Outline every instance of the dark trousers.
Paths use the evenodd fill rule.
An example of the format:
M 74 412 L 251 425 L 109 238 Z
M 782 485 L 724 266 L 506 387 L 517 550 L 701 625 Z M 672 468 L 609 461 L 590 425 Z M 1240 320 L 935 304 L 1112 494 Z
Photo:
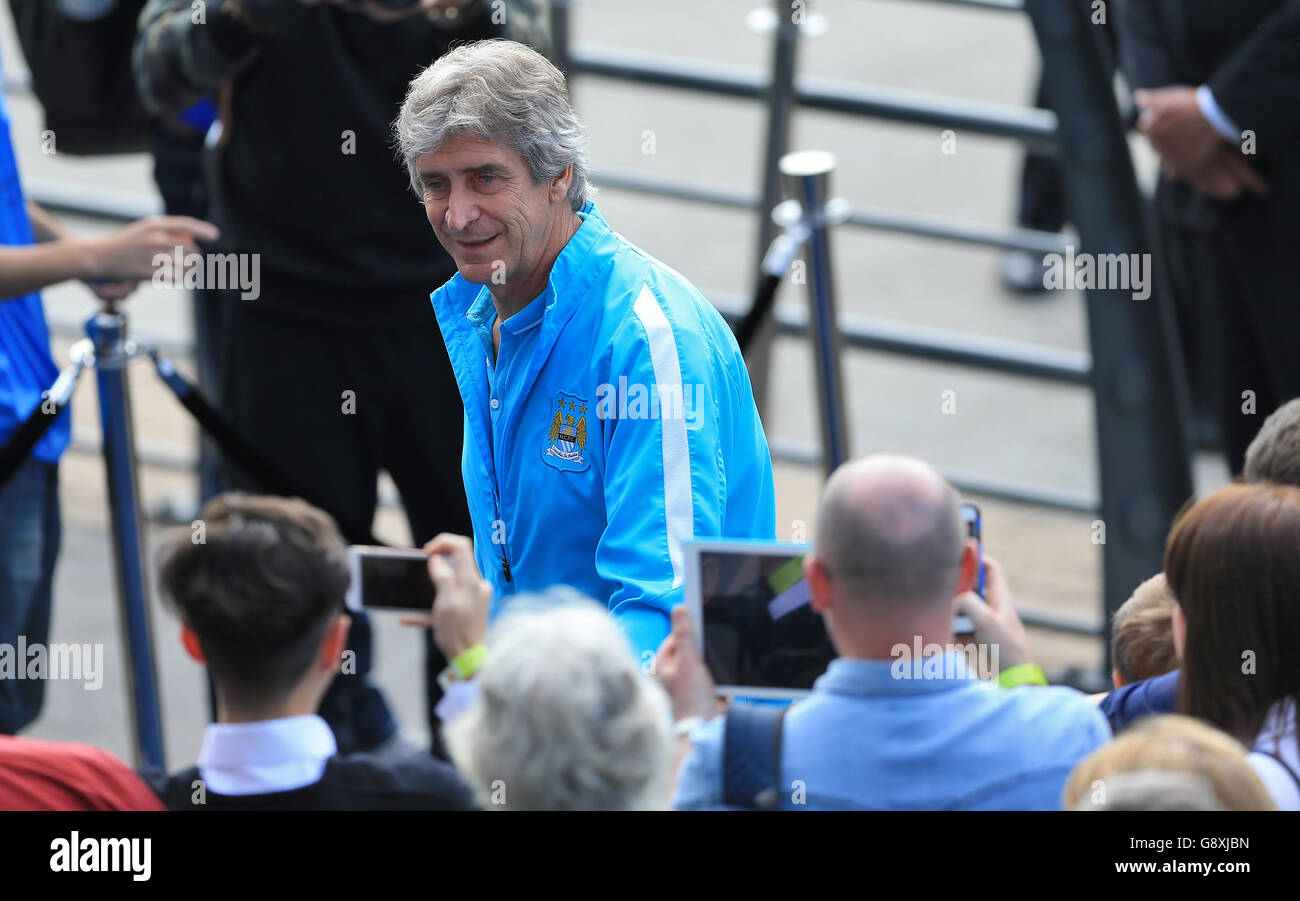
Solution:
M 1245 453 L 1264 419 L 1280 405 L 1300 393 L 1300 365 L 1294 347 L 1295 336 L 1300 333 L 1300 319 L 1292 292 L 1265 295 L 1254 289 L 1249 269 L 1260 265 L 1240 258 L 1222 230 L 1197 229 L 1166 220 L 1160 223 L 1160 248 L 1165 259 L 1185 359 L 1193 389 L 1209 399 L 1208 406 L 1218 420 L 1224 448 L 1233 475 L 1242 472 Z
M 154 156 L 154 178 L 163 199 L 165 212 L 170 215 L 184 215 L 202 219 L 213 217 L 211 190 L 205 170 L 203 134 L 179 135 L 161 125 L 155 127 Z M 216 368 L 220 338 L 220 299 L 215 292 L 195 288 L 191 293 L 196 367 L 199 388 L 211 403 L 218 405 Z M 205 502 L 223 490 L 219 451 L 211 439 L 201 433 L 199 441 L 200 502 Z
M 0 644 L 10 645 L 9 652 L 16 655 L 21 636 L 28 647 L 47 644 L 51 617 L 53 575 L 60 545 L 61 533 L 57 465 L 28 458 L 0 489 Z M 43 703 L 46 680 L 39 678 L 18 678 L 15 670 L 11 678 L 0 678 L 0 734 L 15 734 L 38 717 Z M 15 666 L 26 668 L 27 660 L 15 657 Z
M 1059 232 L 1067 222 L 1068 214 L 1064 175 L 1058 160 L 1052 157 L 1040 155 L 1031 151 L 1026 153 L 1022 166 L 1017 217 L 1017 224 L 1021 227 L 1051 232 Z M 1045 87 L 1040 77 L 1034 104 L 1037 109 L 1048 109 L 1049 105 Z
M 312 296 L 262 270 L 260 298 L 246 301 L 227 291 L 222 312 L 221 396 L 225 414 L 268 461 L 290 475 L 303 490 L 308 501 L 334 514 L 349 543 L 366 541 L 376 507 L 376 479 L 381 468 L 389 473 L 399 490 L 416 546 L 442 531 L 471 534 L 461 474 L 463 408 L 434 312 L 390 324 L 338 324 L 277 312 L 267 307 L 292 303 L 299 309 L 311 309 Z M 354 614 L 350 647 L 356 651 L 357 674 L 337 677 L 320 712 L 335 730 L 341 750 L 375 746 L 396 728 L 379 691 L 364 678 L 369 669 L 371 637 L 367 617 Z M 437 750 L 440 732 L 432 711 L 441 694 L 435 678 L 446 663 L 426 635 L 425 679 L 430 723 Z M 233 487 L 264 490 L 246 474 L 229 467 Z M 363 310 L 368 297 L 358 296 L 357 307 Z
M 1064 176 L 1059 160 L 1027 151 L 1022 167 L 1017 222 L 1022 227 L 1058 233 L 1070 219 Z M 1116 30 L 1107 22 L 1099 28 L 1100 46 L 1105 64 L 1113 77 L 1117 64 Z M 1047 92 L 1045 83 L 1040 74 L 1033 106 L 1038 109 L 1053 109 L 1052 104 Z

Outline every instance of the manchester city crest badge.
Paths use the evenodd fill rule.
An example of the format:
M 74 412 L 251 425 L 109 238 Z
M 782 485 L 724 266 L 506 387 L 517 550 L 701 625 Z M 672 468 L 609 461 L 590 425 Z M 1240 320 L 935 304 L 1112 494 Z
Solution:
M 589 467 L 589 458 L 586 451 L 587 441 L 587 425 L 586 414 L 588 407 L 585 401 L 572 395 L 562 394 L 553 399 L 554 414 L 551 419 L 542 455 L 544 462 L 557 469 L 568 471 L 581 471 Z

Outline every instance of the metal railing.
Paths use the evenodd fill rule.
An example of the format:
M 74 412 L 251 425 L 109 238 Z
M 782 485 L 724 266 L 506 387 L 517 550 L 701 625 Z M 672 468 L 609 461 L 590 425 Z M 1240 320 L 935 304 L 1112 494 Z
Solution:
M 596 77 L 764 103 L 763 166 L 755 194 L 686 183 L 641 173 L 595 170 L 592 179 L 604 187 L 690 202 L 752 211 L 759 225 L 754 270 L 777 232 L 769 213 L 783 197 L 778 162 L 787 151 L 790 120 L 795 108 L 953 130 L 1012 140 L 1061 160 L 1081 248 L 1094 253 L 1144 253 L 1141 199 L 1102 49 L 1087 31 L 1090 0 L 926 0 L 947 5 L 1030 15 L 1044 57 L 1043 75 L 1058 113 L 796 75 L 801 0 L 776 0 L 770 66 L 767 72 L 570 43 L 571 0 L 551 0 L 553 59 L 568 77 Z M 1159 289 L 1146 302 L 1135 302 L 1119 291 L 1086 292 L 1092 353 L 1082 353 L 857 316 L 842 316 L 842 345 L 1092 389 L 1096 410 L 1100 496 L 960 472 L 945 473 L 962 491 L 1017 502 L 1097 515 L 1108 525 L 1104 547 L 1104 613 L 1099 622 L 1043 611 L 1023 611 L 1026 624 L 1103 639 L 1106 674 L 1110 667 L 1109 626 L 1112 613 L 1138 583 L 1160 569 L 1164 536 L 1176 510 L 1191 492 L 1186 393 L 1176 359 L 1166 299 Z M 1060 234 L 854 205 L 843 225 L 992 248 L 1021 249 L 1037 254 L 1065 253 Z M 30 197 L 56 210 L 121 221 L 158 211 L 156 202 L 101 189 L 74 189 L 35 179 L 27 184 Z M 807 311 L 777 307 L 768 335 L 807 336 Z M 819 448 L 777 439 L 771 442 L 774 458 L 810 465 L 822 459 Z M 768 353 L 764 341 L 749 359 L 757 399 L 765 402 Z M 195 463 L 146 446 L 139 458 L 150 465 L 195 469 Z M 745 302 L 734 295 L 710 297 L 732 323 L 745 314 Z M 51 322 L 51 331 L 62 336 L 74 323 Z

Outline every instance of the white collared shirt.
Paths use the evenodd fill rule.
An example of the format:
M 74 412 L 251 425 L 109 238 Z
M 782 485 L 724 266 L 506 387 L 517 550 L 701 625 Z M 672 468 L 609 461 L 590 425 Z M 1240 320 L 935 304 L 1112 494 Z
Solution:
M 1278 701 L 1272 707 L 1264 725 L 1247 758 L 1248 763 L 1253 767 L 1280 810 L 1300 810 L 1300 789 L 1294 774 L 1300 773 L 1300 756 L 1297 752 L 1297 724 L 1295 707 Z M 1283 765 L 1264 751 L 1280 756 L 1288 766 Z M 1289 716 L 1283 715 L 1289 711 Z
M 337 754 L 337 745 L 332 731 L 323 719 L 314 714 L 247 723 L 225 724 L 213 723 L 206 728 L 198 760 L 199 773 L 208 790 L 220 795 L 236 796 L 287 791 L 313 784 L 322 778 L 327 761 Z
M 1210 88 L 1206 85 L 1200 85 L 1196 93 L 1196 100 L 1201 113 L 1216 131 L 1230 143 L 1238 144 L 1243 140 L 1242 132 L 1220 107 Z

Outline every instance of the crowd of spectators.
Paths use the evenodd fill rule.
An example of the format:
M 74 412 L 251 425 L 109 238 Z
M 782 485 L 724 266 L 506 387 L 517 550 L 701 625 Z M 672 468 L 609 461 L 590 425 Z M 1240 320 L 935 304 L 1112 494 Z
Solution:
M 176 773 L 134 772 L 104 751 L 17 737 L 0 738 L 0 807 L 72 809 L 702 809 L 722 807 L 800 809 L 1300 809 L 1300 753 L 1295 722 L 1300 672 L 1288 644 L 1300 626 L 1300 487 L 1290 483 L 1300 442 L 1300 398 L 1274 412 L 1249 449 L 1245 478 L 1188 505 L 1169 533 L 1163 571 L 1141 584 L 1114 617 L 1114 691 L 1098 696 L 1044 683 L 1001 564 L 986 554 L 987 599 L 972 593 L 977 557 L 961 526 L 958 493 L 925 462 L 905 457 L 868 457 L 845 464 L 827 481 L 805 570 L 812 601 L 839 653 L 808 697 L 766 718 L 780 738 L 774 771 L 752 798 L 731 789 L 745 702 L 720 700 L 696 643 L 692 618 L 683 606 L 673 611 L 672 632 L 649 667 L 642 664 L 602 607 L 560 586 L 488 622 L 492 593 L 478 572 L 469 539 L 443 534 L 425 546 L 438 599 L 426 620 L 449 661 L 478 660 L 442 699 L 448 762 L 421 751 L 340 753 L 316 709 L 345 655 L 349 622 L 343 601 L 349 577 L 343 540 L 331 518 L 302 501 L 233 493 L 216 498 L 201 512 L 208 529 L 203 544 L 182 532 L 164 550 L 158 575 L 189 654 L 208 669 L 216 686 L 218 718 L 206 731 L 197 763 Z M 952 658 L 922 678 L 900 678 L 892 648 L 917 636 Z M 970 614 L 977 642 L 998 646 L 999 673 L 974 673 L 952 635 L 953 615 Z
M 250 478 L 204 505 L 205 540 L 181 533 L 165 547 L 157 575 L 187 652 L 210 676 L 215 714 L 194 764 L 173 773 L 132 769 L 100 749 L 0 735 L 0 809 L 546 809 L 1300 810 L 1299 669 L 1288 642 L 1300 632 L 1300 404 L 1296 358 L 1291 206 L 1294 2 L 1124 4 L 1116 30 L 1142 133 L 1162 162 L 1156 228 L 1188 358 L 1205 363 L 1199 401 L 1211 397 L 1235 482 L 1189 503 L 1170 528 L 1163 562 L 1113 617 L 1113 691 L 1095 695 L 1047 683 L 1017 611 L 1009 574 L 964 532 L 958 492 L 925 461 L 880 455 L 847 462 L 827 480 L 803 569 L 810 604 L 837 652 L 806 698 L 785 705 L 721 699 L 681 595 L 681 541 L 708 536 L 770 538 L 771 463 L 740 352 L 715 309 L 681 278 L 614 234 L 585 192 L 586 147 L 560 72 L 536 52 L 504 41 L 454 48 L 427 0 L 397 15 L 377 4 L 219 2 L 203 22 L 180 0 L 152 0 L 141 19 L 136 76 L 149 106 L 180 115 L 207 99 L 221 105 L 219 228 L 192 217 L 149 218 L 102 239 L 74 239 L 24 198 L 0 106 L 1 368 L 12 371 L 0 432 L 23 421 L 55 374 L 37 288 L 79 276 L 106 302 L 124 298 L 156 248 L 215 242 L 268 258 L 259 307 L 228 305 L 221 403 L 269 459 L 298 471 L 310 500 L 263 496 Z M 428 628 L 431 749 L 392 743 L 396 723 L 367 679 L 368 620 L 346 610 L 348 541 L 366 541 L 381 466 L 401 488 L 415 541 L 424 541 L 436 602 L 411 624 Z M 44 637 L 59 533 L 56 463 L 70 436 L 65 416 L 0 500 L 0 568 L 24 578 L 0 582 L 0 633 Z M 587 441 L 586 407 L 566 394 L 575 355 L 595 352 L 590 366 L 671 388 L 702 374 L 718 426 L 692 441 L 652 416 Z M 316 392 L 342 378 L 436 415 L 343 420 Z M 490 560 L 484 538 L 504 522 L 487 467 L 508 469 L 516 535 L 527 533 L 529 551 Z M 540 389 L 512 361 L 580 308 L 592 319 L 570 331 Z M 508 434 L 516 403 L 551 431 L 542 463 L 499 438 L 501 399 Z M 40 710 L 41 688 L 0 685 L 0 733 L 24 727 Z M 443 57 L 410 85 L 394 132 L 432 236 L 388 157 L 389 116 L 413 66 Z M 502 36 L 495 6 L 455 3 L 461 37 Z M 284 155 L 287 135 L 344 137 L 340 153 Z M 551 501 L 556 485 L 584 485 L 592 517 Z M 995 648 L 996 672 L 973 669 L 971 648 Z M 494 595 L 530 594 L 493 619 Z M 938 648 L 900 668 L 897 648 Z M 533 3 L 516 0 L 508 21 L 528 23 Z M 1252 441 L 1254 400 L 1271 415 Z M 466 509 L 454 474 L 458 463 L 472 492 Z M 973 635 L 953 635 L 958 613 L 973 623 Z M 588 470 L 601 480 L 541 481 Z

